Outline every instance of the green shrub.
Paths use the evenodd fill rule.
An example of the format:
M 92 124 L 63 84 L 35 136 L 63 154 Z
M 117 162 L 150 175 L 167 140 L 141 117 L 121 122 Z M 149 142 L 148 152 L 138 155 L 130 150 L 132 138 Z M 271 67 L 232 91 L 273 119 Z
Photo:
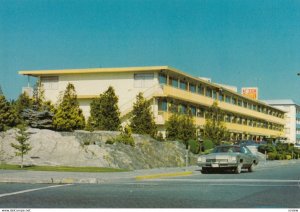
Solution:
M 284 160 L 286 157 L 286 155 L 284 154 L 277 154 L 276 156 L 276 160 Z
M 292 158 L 292 156 L 290 155 L 286 155 L 286 159 L 289 160 L 293 159 Z
M 270 153 L 271 151 L 271 153 L 275 152 L 275 153 L 277 152 L 275 146 L 271 144 L 266 144 L 268 145 L 261 145 L 258 147 L 258 151 L 261 153 L 265 154 L 265 152 Z
M 190 147 L 190 151 L 195 154 L 199 154 L 200 150 L 200 145 L 198 141 L 194 140 L 189 140 L 188 143 Z
M 269 152 L 267 155 L 267 159 L 270 160 L 275 160 L 277 155 L 277 153 L 273 152 Z
M 215 147 L 214 143 L 210 140 L 204 140 L 203 144 L 202 144 L 204 151 L 211 149 L 213 149 Z
M 122 132 L 121 133 L 121 134 L 114 138 L 111 138 L 107 139 L 106 144 L 114 144 L 116 142 L 122 143 L 126 145 L 130 145 L 134 147 L 135 145 L 134 138 L 133 140 L 131 129 L 129 126 L 125 126 Z

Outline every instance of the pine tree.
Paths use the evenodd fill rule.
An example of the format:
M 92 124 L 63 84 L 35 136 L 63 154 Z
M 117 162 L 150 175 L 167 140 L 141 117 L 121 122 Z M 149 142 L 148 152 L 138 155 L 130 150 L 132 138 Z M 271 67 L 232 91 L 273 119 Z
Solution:
M 180 125 L 179 119 L 179 115 L 176 113 L 172 113 L 169 119 L 166 123 L 166 138 L 173 141 L 178 139 L 179 137 L 179 123 Z
M 183 142 L 186 146 L 188 149 L 188 141 L 191 140 L 195 140 L 196 138 L 196 127 L 194 123 L 193 116 L 192 118 L 191 114 L 183 114 L 179 116 L 179 134 L 178 136 L 179 140 Z
M 142 93 L 139 93 L 136 97 L 136 101 L 133 106 L 131 123 L 130 126 L 133 132 L 133 133 L 142 134 L 146 134 L 150 135 L 154 137 L 157 133 L 157 127 L 154 121 L 154 118 L 152 113 L 150 109 L 150 101 L 148 101 L 143 97 Z
M 16 112 L 9 102 L 6 100 L 4 95 L 0 95 L 0 131 L 4 131 L 7 128 L 13 127 L 17 125 L 19 122 L 19 120 Z
M 218 106 L 217 102 L 214 102 L 212 106 L 209 108 L 206 120 L 204 127 L 204 138 L 205 138 L 212 141 L 215 145 L 219 145 L 220 144 L 222 140 L 226 140 L 229 139 L 229 133 L 224 123 L 224 113 Z
M 75 88 L 73 84 L 69 83 L 64 93 L 62 100 L 57 109 L 57 111 L 53 118 L 53 125 L 57 130 L 62 131 L 72 131 L 78 129 L 83 129 L 85 125 L 85 119 L 83 115 L 82 111 L 79 107 L 79 103 L 78 102 L 76 93 Z
M 93 100 L 90 105 L 91 116 L 89 117 L 87 127 L 90 130 L 101 130 L 116 131 L 120 129 L 121 122 L 120 119 L 120 112 L 118 106 L 118 98 L 115 93 L 114 88 L 110 86 L 107 91 L 106 91 L 102 94 L 100 94 L 100 97 Z
M 25 125 L 21 125 L 18 129 L 16 136 L 16 140 L 18 141 L 18 144 L 15 144 L 11 143 L 11 146 L 16 150 L 15 154 L 17 155 L 15 156 L 20 156 L 21 158 L 21 168 L 23 168 L 23 161 L 24 155 L 25 155 L 32 149 L 29 143 L 26 142 L 29 140 L 30 136 L 28 132 L 26 132 L 27 128 L 26 129 Z
M 21 113 L 22 113 L 24 109 L 32 109 L 33 105 L 33 100 L 24 92 L 21 94 L 20 94 L 18 98 L 14 104 L 15 109 L 19 117 L 21 117 Z
M 182 142 L 186 145 L 188 145 L 188 141 L 196 139 L 196 125 L 194 124 L 194 120 L 191 114 L 188 111 L 188 114 L 179 114 L 175 112 L 173 112 L 169 119 L 166 123 L 166 129 L 167 139 L 170 140 L 178 140 Z M 174 111 L 174 109 L 172 110 L 170 111 Z
M 35 111 L 40 111 L 44 109 L 43 107 L 44 105 L 45 100 L 44 93 L 45 92 L 43 86 L 40 82 L 39 80 L 38 80 L 35 85 L 33 91 L 32 106 Z

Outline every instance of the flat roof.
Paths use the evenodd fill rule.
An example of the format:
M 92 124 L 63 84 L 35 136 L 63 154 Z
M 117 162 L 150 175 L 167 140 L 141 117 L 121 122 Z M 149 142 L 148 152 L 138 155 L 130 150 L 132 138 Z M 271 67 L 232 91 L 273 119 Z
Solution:
M 95 68 L 73 69 L 69 69 L 47 70 L 24 70 L 17 72 L 21 75 L 24 75 L 36 77 L 45 76 L 57 75 L 80 74 L 103 73 L 109 73 L 132 72 L 137 72 L 162 71 L 166 71 L 184 76 L 185 77 L 192 79 L 195 81 L 220 89 L 229 93 L 235 95 L 252 102 L 258 103 L 267 107 L 269 107 L 276 110 L 282 112 L 286 112 L 284 111 L 273 107 L 269 105 L 262 101 L 253 99 L 245 96 L 239 93 L 227 88 L 215 83 L 206 81 L 207 80 L 201 79 L 202 78 L 192 76 L 184 72 L 174 68 L 170 66 L 144 66 L 140 67 L 125 67 L 103 68 Z
M 270 105 L 279 105 L 277 106 L 284 105 L 293 105 L 300 106 L 300 105 L 293 100 L 291 99 L 280 99 L 276 100 L 261 100 L 264 102 Z
M 185 73 L 168 66 L 144 66 L 142 67 L 126 67 L 106 68 L 93 68 L 75 69 L 71 69 L 51 70 L 39 70 L 29 71 L 27 70 L 19 71 L 19 74 L 23 75 L 27 75 L 36 77 L 41 76 L 56 75 L 77 74 L 81 74 L 102 73 L 108 73 L 129 72 L 144 72 L 151 71 L 170 70 L 183 74 Z

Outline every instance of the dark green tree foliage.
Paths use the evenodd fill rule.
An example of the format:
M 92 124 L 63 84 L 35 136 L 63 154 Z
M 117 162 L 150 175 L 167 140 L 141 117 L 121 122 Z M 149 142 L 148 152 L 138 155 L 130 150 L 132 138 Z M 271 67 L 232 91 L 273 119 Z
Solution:
M 33 105 L 33 100 L 24 92 L 21 94 L 20 94 L 18 98 L 14 104 L 15 108 L 16 111 L 19 117 L 21 117 L 21 113 L 22 113 L 24 109 L 32 109 Z
M 150 101 L 148 101 L 144 98 L 142 93 L 139 93 L 136 97 L 136 101 L 133 106 L 131 123 L 130 126 L 133 132 L 133 133 L 142 134 L 147 134 L 152 136 L 152 137 L 156 136 L 157 132 L 157 127 L 155 123 L 153 115 L 150 108 Z
M 91 102 L 90 109 L 91 116 L 89 117 L 87 127 L 90 130 L 101 130 L 116 131 L 120 129 L 120 123 L 121 125 L 120 116 L 120 112 L 118 106 L 118 98 L 115 93 L 114 88 L 110 86 L 107 91 L 106 91 L 102 94 L 100 94 L 100 97 L 95 99 Z
M 21 158 L 21 168 L 23 168 L 23 159 L 24 155 L 25 155 L 32 149 L 29 143 L 27 143 L 30 137 L 28 132 L 26 132 L 27 128 L 26 129 L 25 125 L 21 125 L 18 129 L 17 133 L 16 134 L 16 139 L 18 142 L 18 144 L 15 144 L 11 143 L 11 146 L 16 150 L 15 154 L 17 155 L 15 156 L 20 156 Z
M 206 120 L 204 127 L 204 138 L 212 141 L 216 145 L 220 145 L 221 141 L 228 140 L 229 138 L 229 133 L 225 125 L 224 120 L 224 114 L 218 106 L 217 102 L 214 102 L 212 106 L 209 108 Z
M 6 99 L 4 95 L 0 95 L 0 131 L 3 131 L 8 128 L 16 126 L 19 122 L 19 120 L 16 112 L 9 102 Z
M 44 94 L 44 90 L 43 86 L 40 82 L 39 80 L 38 80 L 35 85 L 33 91 L 33 96 L 32 101 L 33 109 L 37 111 L 40 111 L 44 110 L 44 100 L 45 102 Z
M 185 114 L 187 115 L 180 115 L 179 118 L 179 131 L 178 138 L 181 142 L 182 140 L 187 147 L 188 145 L 188 141 L 192 139 L 193 140 L 197 139 L 196 138 L 196 127 L 194 123 L 193 117 L 189 114 Z
M 186 114 L 179 114 L 175 112 L 174 114 L 173 112 L 166 124 L 166 131 L 167 139 L 170 140 L 177 140 L 181 141 L 186 145 L 188 145 L 188 141 L 191 140 L 195 140 L 196 138 L 196 126 L 195 126 L 193 118 L 190 113 Z
M 83 115 L 82 111 L 79 107 L 79 103 L 78 102 L 76 93 L 75 88 L 73 84 L 69 83 L 64 93 L 62 100 L 57 109 L 57 111 L 53 118 L 53 125 L 57 130 L 62 131 L 72 131 L 78 129 L 83 129 L 85 126 L 85 119 Z

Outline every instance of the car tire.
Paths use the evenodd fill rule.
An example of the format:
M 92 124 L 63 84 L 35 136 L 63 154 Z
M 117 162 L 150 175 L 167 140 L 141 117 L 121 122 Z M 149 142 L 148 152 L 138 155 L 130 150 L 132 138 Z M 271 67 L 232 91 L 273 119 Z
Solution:
M 201 173 L 204 174 L 208 174 L 209 172 L 208 168 L 202 168 Z
M 255 163 L 254 163 L 248 168 L 248 172 L 254 172 L 255 167 Z
M 236 175 L 237 174 L 240 174 L 242 170 L 242 166 L 243 166 L 241 162 L 240 165 L 239 163 L 235 170 Z

